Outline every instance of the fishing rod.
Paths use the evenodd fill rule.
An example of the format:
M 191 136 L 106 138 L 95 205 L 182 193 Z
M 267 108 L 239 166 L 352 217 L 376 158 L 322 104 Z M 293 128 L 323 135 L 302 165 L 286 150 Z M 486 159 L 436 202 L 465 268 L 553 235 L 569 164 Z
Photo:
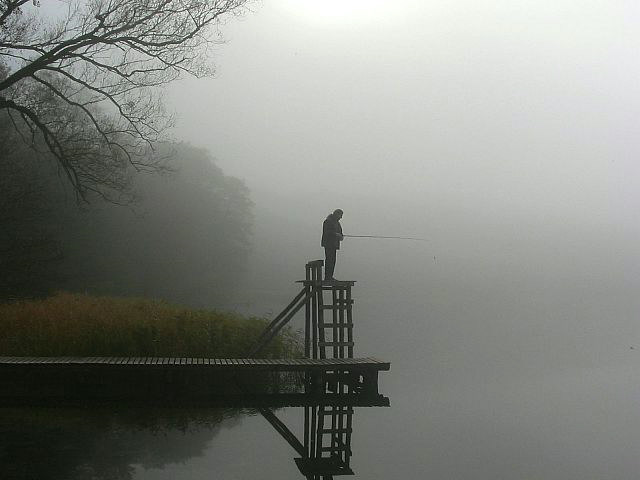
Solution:
M 368 238 L 391 239 L 412 240 L 417 241 L 429 241 L 425 238 L 411 237 L 387 236 L 367 235 L 343 235 L 343 237 L 356 238 Z

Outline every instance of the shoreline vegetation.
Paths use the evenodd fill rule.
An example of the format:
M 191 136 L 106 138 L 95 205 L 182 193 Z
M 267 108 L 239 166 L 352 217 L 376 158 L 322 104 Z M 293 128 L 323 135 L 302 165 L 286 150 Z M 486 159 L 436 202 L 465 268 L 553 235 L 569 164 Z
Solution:
M 267 319 L 211 310 L 192 309 L 156 300 L 99 296 L 61 292 L 42 300 L 28 300 L 0 305 L 0 328 L 5 334 L 0 337 L 0 356 L 128 356 L 236 358 L 244 358 L 268 323 Z M 299 336 L 292 330 L 286 328 L 262 351 L 261 358 L 284 358 L 301 356 Z

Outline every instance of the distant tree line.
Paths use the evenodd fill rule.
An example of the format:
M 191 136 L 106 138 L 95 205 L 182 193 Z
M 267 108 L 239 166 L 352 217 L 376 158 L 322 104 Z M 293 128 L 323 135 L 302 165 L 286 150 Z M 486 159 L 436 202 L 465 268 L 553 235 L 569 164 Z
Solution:
M 87 195 L 88 203 L 78 203 L 72 190 L 60 176 L 55 161 L 45 161 L 20 140 L 7 122 L 6 113 L 0 112 L 0 212 L 0 299 L 43 296 L 57 290 L 160 298 L 192 305 L 209 305 L 230 293 L 241 279 L 250 246 L 252 226 L 252 204 L 249 191 L 242 181 L 224 174 L 207 151 L 184 144 L 164 145 L 164 149 L 171 150 L 172 170 L 161 174 L 145 174 L 129 169 L 131 188 L 137 199 L 125 206 L 103 201 L 98 195 Z

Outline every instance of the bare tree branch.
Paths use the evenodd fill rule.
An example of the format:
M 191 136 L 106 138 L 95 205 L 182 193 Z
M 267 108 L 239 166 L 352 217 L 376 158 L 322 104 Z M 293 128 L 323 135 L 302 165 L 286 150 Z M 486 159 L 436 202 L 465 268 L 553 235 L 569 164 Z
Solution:
M 80 199 L 86 197 L 86 193 L 92 191 L 108 197 L 110 189 L 119 194 L 127 186 L 121 171 L 129 165 L 139 169 L 158 169 L 161 163 L 154 153 L 156 144 L 164 140 L 173 120 L 163 109 L 161 87 L 185 75 L 204 76 L 213 74 L 208 47 L 218 39 L 217 28 L 223 17 L 240 13 L 248 0 L 74 0 L 69 3 L 64 17 L 43 26 L 36 3 L 29 0 L 0 0 L 0 62 L 8 66 L 0 77 L 0 109 L 17 112 L 24 121 L 13 125 L 38 134 L 30 137 L 35 146 L 38 136 L 59 163 Z

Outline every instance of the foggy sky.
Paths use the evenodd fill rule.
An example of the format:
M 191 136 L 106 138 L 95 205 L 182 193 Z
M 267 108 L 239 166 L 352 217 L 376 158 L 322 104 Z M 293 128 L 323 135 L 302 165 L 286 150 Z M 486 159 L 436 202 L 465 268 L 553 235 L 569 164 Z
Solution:
M 216 78 L 184 80 L 168 88 L 168 104 L 179 115 L 175 137 L 209 149 L 225 172 L 245 180 L 256 204 L 256 228 L 249 287 L 242 295 L 249 313 L 274 315 L 293 297 L 306 260 L 320 257 L 321 220 L 336 207 L 344 209 L 344 233 L 427 237 L 423 244 L 345 240 L 338 257 L 336 277 L 356 280 L 354 313 L 358 354 L 391 360 L 392 371 L 382 376 L 382 391 L 391 397 L 392 409 L 361 414 L 356 472 L 367 478 L 462 478 L 627 479 L 636 476 L 639 437 L 640 265 L 640 136 L 637 131 L 640 120 L 640 2 L 619 0 L 460 1 L 270 0 L 251 4 L 252 12 L 229 20 L 220 28 L 226 42 L 212 48 Z
M 302 8 L 323 3 L 281 0 L 255 4 L 254 12 L 223 26 L 226 43 L 214 49 L 218 73 L 214 79 L 188 81 L 172 86 L 170 98 L 181 117 L 177 135 L 211 149 L 224 171 L 245 179 L 256 202 L 256 230 L 251 288 L 245 292 L 248 312 L 273 315 L 293 296 L 292 280 L 301 276 L 304 260 L 323 257 L 319 244 L 320 222 L 333 208 L 342 207 L 344 233 L 422 236 L 430 241 L 421 244 L 346 239 L 338 256 L 337 277 L 358 280 L 354 294 L 358 352 L 391 360 L 393 370 L 382 378 L 382 390 L 392 398 L 392 412 L 369 412 L 359 439 L 372 462 L 357 465 L 363 478 L 421 478 L 464 478 L 627 479 L 638 470 L 633 451 L 639 445 L 638 376 L 640 259 L 638 125 L 640 119 L 639 6 L 636 2 L 589 1 L 329 2 L 335 9 Z
M 321 214 L 339 204 L 346 212 L 355 198 L 369 198 L 369 208 L 383 210 L 386 198 L 407 201 L 419 207 L 436 204 L 456 209 L 481 209 L 484 217 L 529 216 L 532 221 L 581 223 L 601 227 L 623 224 L 637 233 L 638 207 L 638 141 L 635 129 L 638 119 L 640 67 L 635 60 L 640 42 L 636 30 L 640 9 L 634 2 L 577 1 L 405 2 L 350 2 L 328 5 L 344 15 L 318 15 L 323 9 L 285 0 L 253 4 L 253 12 L 222 27 L 226 43 L 215 48 L 216 78 L 183 82 L 171 88 L 171 101 L 181 120 L 177 135 L 211 149 L 226 172 L 243 177 L 253 190 L 285 194 L 308 193 Z

